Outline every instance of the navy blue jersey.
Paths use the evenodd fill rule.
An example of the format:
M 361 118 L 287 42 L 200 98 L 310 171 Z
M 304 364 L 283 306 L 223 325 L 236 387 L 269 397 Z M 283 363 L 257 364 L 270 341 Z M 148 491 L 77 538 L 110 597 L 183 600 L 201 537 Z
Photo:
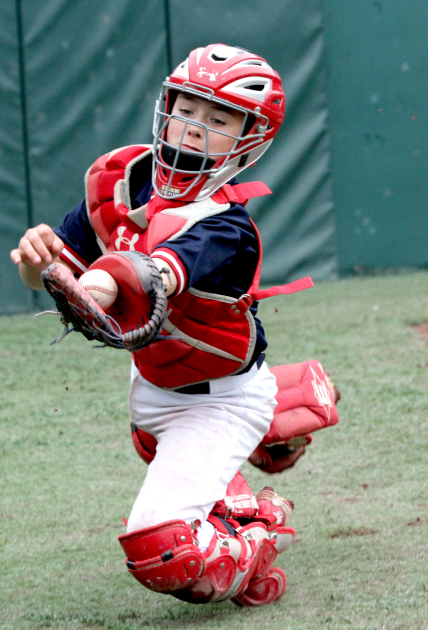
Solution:
M 151 255 L 155 256 L 159 251 L 159 257 L 169 262 L 177 277 L 178 283 L 177 294 L 191 287 L 206 292 L 238 298 L 249 290 L 257 264 L 259 255 L 257 238 L 246 210 L 241 204 L 232 204 L 230 209 L 217 215 L 204 218 L 175 240 L 163 242 L 156 246 Z M 89 221 L 85 200 L 65 217 L 61 225 L 53 230 L 64 241 L 65 247 L 60 256 L 77 272 L 82 274 L 102 253 L 95 233 Z M 136 208 L 149 202 L 153 190 L 150 181 L 146 181 L 132 202 L 132 207 Z M 254 354 L 249 367 L 254 363 L 267 346 L 263 329 L 259 320 L 256 316 L 257 340 Z M 257 302 L 251 306 L 251 312 L 255 316 L 257 312 Z M 234 179 L 231 184 L 238 183 Z

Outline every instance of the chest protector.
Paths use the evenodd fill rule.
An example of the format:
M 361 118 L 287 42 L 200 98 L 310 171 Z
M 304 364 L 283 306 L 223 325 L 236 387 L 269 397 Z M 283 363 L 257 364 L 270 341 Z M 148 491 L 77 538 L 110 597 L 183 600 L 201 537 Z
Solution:
M 154 343 L 134 353 L 134 361 L 143 377 L 158 387 L 173 389 L 239 373 L 249 364 L 253 354 L 257 336 L 255 321 L 249 309 L 254 299 L 260 299 L 279 293 L 289 293 L 312 284 L 297 287 L 297 283 L 264 291 L 258 291 L 262 254 L 260 237 L 253 223 L 259 246 L 259 258 L 248 293 L 238 298 L 203 292 L 192 288 L 168 299 L 169 314 L 160 333 L 166 339 Z M 229 209 L 232 203 L 245 203 L 249 198 L 271 193 L 261 181 L 233 186 L 225 185 L 210 198 L 197 202 L 170 201 L 155 196 L 144 206 L 132 210 L 131 201 L 142 182 L 149 180 L 151 171 L 152 149 L 150 145 L 133 145 L 122 148 L 100 157 L 88 171 L 85 178 L 86 188 L 86 203 L 90 221 L 97 235 L 99 245 L 104 253 L 116 251 L 140 251 L 150 256 L 157 245 L 166 241 L 172 242 L 204 218 L 222 213 Z

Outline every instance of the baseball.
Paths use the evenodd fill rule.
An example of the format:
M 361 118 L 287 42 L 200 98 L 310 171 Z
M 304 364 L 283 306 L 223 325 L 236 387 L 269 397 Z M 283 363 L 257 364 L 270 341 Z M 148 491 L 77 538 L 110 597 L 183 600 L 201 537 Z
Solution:
M 116 299 L 118 292 L 118 285 L 112 276 L 106 271 L 99 269 L 94 269 L 85 273 L 80 277 L 79 282 L 99 305 L 104 310 L 110 307 Z

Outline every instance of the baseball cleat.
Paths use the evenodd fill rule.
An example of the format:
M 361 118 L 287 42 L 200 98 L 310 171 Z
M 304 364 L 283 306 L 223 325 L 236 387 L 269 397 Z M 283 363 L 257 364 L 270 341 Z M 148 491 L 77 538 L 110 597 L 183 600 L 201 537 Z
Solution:
M 258 514 L 259 516 L 268 515 L 276 515 L 278 526 L 284 527 L 290 520 L 293 513 L 294 505 L 292 501 L 288 501 L 281 497 L 270 487 L 265 487 L 255 496 L 259 507 Z

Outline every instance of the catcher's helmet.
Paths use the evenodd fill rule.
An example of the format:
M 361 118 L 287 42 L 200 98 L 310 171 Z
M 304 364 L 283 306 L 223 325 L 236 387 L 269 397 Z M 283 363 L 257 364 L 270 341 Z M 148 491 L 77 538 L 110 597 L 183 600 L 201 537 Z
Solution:
M 220 44 L 214 44 L 193 50 L 185 61 L 178 66 L 164 82 L 160 96 L 156 104 L 153 130 L 154 140 L 153 183 L 156 193 L 164 198 L 181 198 L 189 201 L 206 199 L 240 171 L 255 163 L 267 149 L 284 118 L 285 100 L 280 77 L 264 59 L 243 49 Z M 242 115 L 242 124 L 238 136 L 226 134 L 234 141 L 230 151 L 210 155 L 208 148 L 208 133 L 222 133 L 210 128 L 204 123 L 196 123 L 205 136 L 205 151 L 191 152 L 182 148 L 184 134 L 189 121 L 186 117 L 171 112 L 178 93 L 203 99 L 221 107 L 237 111 Z M 184 126 L 183 135 L 177 147 L 167 141 L 168 124 L 172 118 L 181 121 Z

